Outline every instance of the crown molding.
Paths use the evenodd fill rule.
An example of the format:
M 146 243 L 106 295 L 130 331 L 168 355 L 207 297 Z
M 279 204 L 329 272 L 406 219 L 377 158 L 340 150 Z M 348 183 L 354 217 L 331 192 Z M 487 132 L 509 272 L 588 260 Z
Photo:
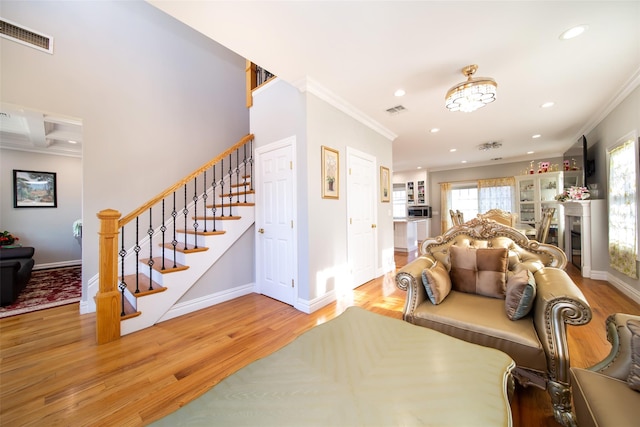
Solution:
M 581 129 L 574 139 L 578 139 L 581 135 L 586 135 L 590 132 L 609 115 L 612 111 L 640 85 L 640 68 L 638 68 L 625 83 L 618 92 L 618 93 L 613 96 L 610 101 L 593 116 Z
M 397 135 L 353 106 L 349 103 L 332 92 L 315 80 L 307 76 L 291 84 L 300 91 L 310 93 L 331 105 L 361 123 L 383 136 L 391 141 L 396 139 Z

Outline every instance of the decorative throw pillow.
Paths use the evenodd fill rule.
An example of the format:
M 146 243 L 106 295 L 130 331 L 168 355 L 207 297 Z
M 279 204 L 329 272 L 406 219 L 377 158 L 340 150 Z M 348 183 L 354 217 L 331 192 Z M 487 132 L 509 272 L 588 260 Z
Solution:
M 451 268 L 450 275 L 453 289 L 458 291 L 482 295 L 497 298 L 505 298 L 506 274 L 508 263 L 508 248 L 482 248 L 458 247 L 453 245 L 449 247 L 451 262 Z
M 527 268 L 522 268 L 507 280 L 506 287 L 505 306 L 507 317 L 511 320 L 518 320 L 524 317 L 529 313 L 533 306 L 536 294 L 536 284 L 532 273 Z
M 635 390 L 640 392 L 640 321 L 636 320 L 627 320 L 627 326 L 631 332 L 631 363 L 629 375 L 627 381 L 630 387 Z
M 441 262 L 437 262 L 430 268 L 424 269 L 422 273 L 422 280 L 428 296 L 431 302 L 435 305 L 440 304 L 451 291 L 451 281 L 446 267 Z

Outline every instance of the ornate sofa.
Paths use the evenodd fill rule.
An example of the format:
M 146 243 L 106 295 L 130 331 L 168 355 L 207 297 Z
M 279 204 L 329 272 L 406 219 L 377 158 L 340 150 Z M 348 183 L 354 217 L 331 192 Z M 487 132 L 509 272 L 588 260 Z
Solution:
M 612 345 L 611 351 L 602 361 L 589 369 L 571 368 L 571 372 L 574 402 L 577 421 L 581 427 L 602 426 L 610 426 L 615 427 L 637 425 L 640 420 L 640 316 L 618 313 L 608 316 L 606 323 L 607 338 Z M 635 322 L 635 329 L 632 334 L 632 327 L 630 321 Z
M 420 245 L 420 256 L 398 271 L 396 277 L 397 286 L 407 292 L 403 316 L 405 321 L 436 330 L 463 340 L 503 351 L 513 358 L 517 366 L 513 374 L 523 386 L 534 385 L 546 390 L 550 395 L 556 420 L 563 425 L 576 425 L 571 405 L 570 370 L 566 325 L 580 325 L 588 323 L 592 316 L 590 307 L 583 294 L 563 269 L 567 262 L 565 254 L 557 247 L 532 241 L 515 229 L 490 220 L 477 218 L 450 229 L 441 236 L 427 239 Z M 487 257 L 494 259 L 497 254 L 501 263 L 499 267 L 490 267 L 496 261 L 483 261 Z M 493 287 L 489 289 L 483 282 L 489 277 Z M 467 282 L 474 282 L 476 287 L 467 286 Z M 487 271 L 497 268 L 501 271 Z

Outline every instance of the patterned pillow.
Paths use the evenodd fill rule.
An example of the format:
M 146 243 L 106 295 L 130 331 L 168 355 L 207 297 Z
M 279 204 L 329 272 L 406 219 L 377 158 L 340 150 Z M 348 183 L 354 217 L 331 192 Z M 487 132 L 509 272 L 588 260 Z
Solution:
M 536 284 L 532 273 L 527 268 L 521 268 L 507 280 L 506 287 L 505 306 L 507 317 L 511 320 L 518 320 L 524 317 L 529 313 L 533 306 L 536 294 Z
M 504 299 L 505 298 L 506 276 L 508 264 L 508 248 L 482 248 L 458 247 L 453 245 L 449 248 L 451 260 L 451 269 L 450 274 L 453 290 Z
M 451 291 L 451 281 L 449 275 L 449 273 L 444 265 L 437 261 L 431 268 L 424 269 L 422 273 L 422 281 L 430 301 L 435 305 L 440 304 Z
M 629 375 L 627 381 L 630 387 L 635 390 L 640 392 L 640 321 L 636 320 L 627 320 L 627 326 L 631 332 L 631 363 Z

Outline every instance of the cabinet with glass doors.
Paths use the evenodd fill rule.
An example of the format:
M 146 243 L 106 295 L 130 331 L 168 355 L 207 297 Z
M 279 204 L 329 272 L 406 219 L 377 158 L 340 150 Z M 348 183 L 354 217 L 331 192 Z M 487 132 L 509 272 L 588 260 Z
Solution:
M 533 227 L 537 230 L 542 224 L 542 212 L 544 208 L 555 208 L 554 214 L 546 243 L 562 247 L 563 233 L 563 216 L 561 204 L 554 198 L 563 191 L 563 176 L 562 172 L 548 172 L 546 173 L 516 176 L 516 209 L 519 216 L 519 222 Z

